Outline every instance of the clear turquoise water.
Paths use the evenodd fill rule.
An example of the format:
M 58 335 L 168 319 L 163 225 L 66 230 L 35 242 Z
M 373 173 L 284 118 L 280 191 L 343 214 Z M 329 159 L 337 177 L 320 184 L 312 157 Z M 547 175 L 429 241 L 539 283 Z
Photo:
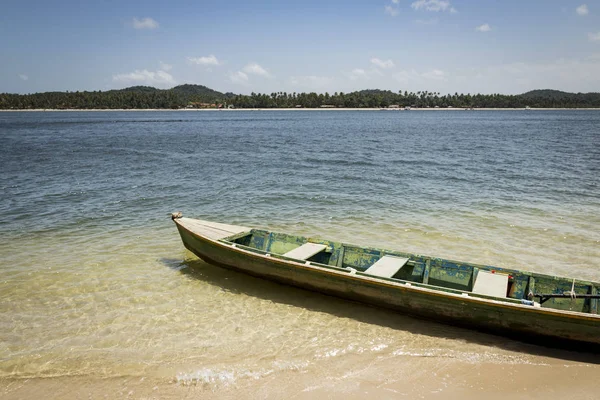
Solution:
M 438 111 L 434 112 L 328 111 L 179 112 L 0 112 L 0 379 L 90 376 L 103 378 L 156 376 L 174 384 L 202 381 L 218 392 L 227 382 L 234 385 L 293 370 L 316 376 L 332 369 L 331 360 L 366 363 L 384 355 L 389 358 L 386 369 L 399 358 L 425 354 L 475 363 L 487 362 L 491 350 L 498 363 L 538 363 L 505 338 L 500 349 L 489 350 L 487 336 L 458 330 L 447 338 L 446 327 L 396 316 L 390 329 L 390 314 L 355 305 L 348 313 L 348 303 L 252 279 L 205 265 L 185 252 L 168 214 L 181 209 L 186 216 L 253 226 L 508 267 L 600 280 L 600 111 Z

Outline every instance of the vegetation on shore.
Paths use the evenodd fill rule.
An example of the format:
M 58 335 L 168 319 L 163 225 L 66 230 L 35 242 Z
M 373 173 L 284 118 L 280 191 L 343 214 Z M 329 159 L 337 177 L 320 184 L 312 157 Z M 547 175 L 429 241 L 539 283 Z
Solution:
M 324 106 L 354 108 L 384 108 L 392 105 L 416 107 L 495 108 L 600 108 L 600 93 L 570 93 L 554 90 L 535 90 L 519 95 L 483 94 L 452 94 L 442 95 L 437 92 L 420 91 L 416 92 L 380 90 L 365 90 L 348 93 L 337 92 L 333 94 L 275 92 L 268 94 L 237 95 L 232 93 L 222 93 L 203 86 L 187 84 L 164 90 L 146 86 L 136 86 L 119 90 L 102 91 L 50 92 L 21 95 L 4 93 L 0 94 L 0 109 L 162 109 L 231 107 L 240 108 L 314 108 Z

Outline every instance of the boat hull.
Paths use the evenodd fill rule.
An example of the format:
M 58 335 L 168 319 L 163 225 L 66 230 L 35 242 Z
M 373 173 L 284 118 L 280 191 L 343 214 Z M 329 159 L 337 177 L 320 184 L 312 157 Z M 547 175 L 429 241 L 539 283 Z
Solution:
M 344 273 L 316 266 L 274 258 L 236 248 L 226 243 L 200 235 L 177 223 L 183 243 L 186 248 L 208 263 L 274 281 L 347 299 L 390 309 L 418 317 L 501 335 L 545 346 L 562 347 L 588 352 L 600 352 L 600 316 L 541 308 L 453 294 L 403 283 Z

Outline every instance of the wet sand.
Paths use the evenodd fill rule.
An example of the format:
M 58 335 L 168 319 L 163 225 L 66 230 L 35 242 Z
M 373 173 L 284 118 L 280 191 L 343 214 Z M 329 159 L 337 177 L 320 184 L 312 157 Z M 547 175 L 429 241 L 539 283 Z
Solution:
M 225 398 L 304 399 L 326 398 L 331 399 L 360 399 L 368 397 L 382 399 L 408 398 L 427 399 L 480 399 L 484 397 L 489 400 L 566 398 L 574 400 L 582 399 L 597 399 L 600 391 L 600 366 L 587 362 L 568 361 L 549 357 L 537 357 L 525 364 L 506 364 L 493 362 L 472 363 L 449 358 L 430 357 L 426 355 L 419 357 L 410 356 L 394 358 L 393 362 L 385 357 L 377 358 L 362 366 L 364 359 L 359 356 L 329 362 L 327 376 L 308 370 L 291 370 L 261 377 L 249 377 L 228 381 L 216 377 L 184 383 L 168 377 L 133 377 L 103 378 L 81 377 L 12 380 L 0 380 L 2 399 L 44 398 L 49 399 L 94 399 L 117 398 L 140 399 L 177 399 L 184 398 L 221 399 Z

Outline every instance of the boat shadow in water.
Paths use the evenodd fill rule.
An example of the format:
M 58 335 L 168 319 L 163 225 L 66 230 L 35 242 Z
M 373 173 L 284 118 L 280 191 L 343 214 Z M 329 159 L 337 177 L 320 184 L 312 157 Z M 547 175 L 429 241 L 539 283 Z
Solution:
M 600 353 L 580 351 L 548 347 L 482 332 L 418 318 L 382 308 L 335 297 L 255 277 L 239 272 L 211 265 L 199 259 L 192 260 L 170 259 L 163 258 L 161 261 L 168 267 L 189 277 L 217 287 L 230 293 L 246 295 L 279 303 L 359 321 L 419 335 L 454 340 L 501 349 L 513 352 L 593 364 L 600 364 Z

